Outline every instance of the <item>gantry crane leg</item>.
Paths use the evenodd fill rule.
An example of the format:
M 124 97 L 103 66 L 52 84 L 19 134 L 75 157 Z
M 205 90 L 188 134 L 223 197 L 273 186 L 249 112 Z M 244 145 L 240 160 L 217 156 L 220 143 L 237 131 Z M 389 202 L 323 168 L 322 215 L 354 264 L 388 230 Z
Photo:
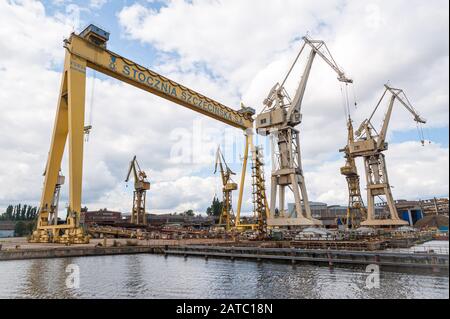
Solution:
M 81 208 L 82 166 L 85 105 L 86 61 L 67 52 L 65 59 L 64 70 L 56 117 L 44 182 L 44 188 L 41 200 L 38 224 L 30 240 L 32 242 L 84 243 L 88 242 L 88 238 L 84 233 L 79 223 Z M 67 138 L 69 139 L 69 211 L 66 224 L 62 225 L 49 225 L 49 216 L 53 195 L 55 189 Z

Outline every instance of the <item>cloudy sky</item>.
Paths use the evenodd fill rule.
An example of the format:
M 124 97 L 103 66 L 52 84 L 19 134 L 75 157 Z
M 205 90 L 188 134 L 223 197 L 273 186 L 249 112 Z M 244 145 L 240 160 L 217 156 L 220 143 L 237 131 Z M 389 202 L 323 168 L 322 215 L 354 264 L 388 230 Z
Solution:
M 20 202 L 38 205 L 42 188 L 44 169 L 49 148 L 64 55 L 63 40 L 73 32 L 79 32 L 91 22 L 111 32 L 108 48 L 237 110 L 241 101 L 259 111 L 270 88 L 284 76 L 301 45 L 301 37 L 306 34 L 326 41 L 335 59 L 356 84 L 349 90 L 352 116 L 356 126 L 369 115 L 383 92 L 383 83 L 404 89 L 413 105 L 428 122 L 424 130 L 427 143 L 422 147 L 415 122 L 401 105 L 396 105 L 388 136 L 390 147 L 386 154 L 395 199 L 415 199 L 449 195 L 449 150 L 448 141 L 449 31 L 448 0 L 381 1 L 239 0 L 139 0 L 0 0 L 0 212 L 8 205 Z M 227 158 L 239 181 L 243 143 L 242 132 L 100 74 L 88 70 L 86 122 L 94 127 L 85 148 L 83 203 L 91 209 L 108 207 L 126 212 L 130 210 L 132 185 L 124 182 L 128 164 L 133 155 L 137 155 L 140 164 L 150 177 L 152 188 L 148 196 L 148 210 L 153 213 L 178 212 L 190 209 L 203 213 L 215 194 L 221 195 L 220 180 L 214 174 L 214 151 L 220 143 Z M 303 122 L 300 126 L 305 175 L 310 199 L 335 204 L 345 204 L 347 200 L 346 180 L 338 173 L 344 161 L 339 151 L 346 143 L 346 122 L 343 91 L 332 70 L 318 58 L 313 67 L 303 106 Z M 304 55 L 287 86 L 292 95 L 300 78 Z M 252 211 L 250 184 L 246 179 L 244 211 Z M 265 148 L 267 161 L 266 174 L 270 174 L 269 140 L 258 138 L 257 142 Z M 386 108 L 384 103 L 374 122 L 379 128 Z M 62 206 L 67 204 L 67 187 L 63 187 Z M 67 157 L 62 170 L 67 175 Z

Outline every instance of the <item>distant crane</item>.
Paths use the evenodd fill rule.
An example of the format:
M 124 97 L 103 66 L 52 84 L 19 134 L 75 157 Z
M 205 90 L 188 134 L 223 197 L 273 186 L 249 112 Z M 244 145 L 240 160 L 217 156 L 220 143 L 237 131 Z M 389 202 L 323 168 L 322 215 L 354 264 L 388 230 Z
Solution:
M 134 156 L 130 164 L 127 176 L 125 182 L 128 182 L 132 172 L 134 177 L 134 187 L 135 189 L 133 195 L 133 206 L 131 214 L 131 223 L 138 225 L 147 225 L 146 214 L 145 216 L 146 206 L 146 191 L 150 189 L 150 184 L 147 180 L 147 176 L 145 172 L 141 169 L 137 161 L 136 156 Z
M 357 225 L 357 221 L 364 221 L 367 217 L 367 212 L 362 198 L 360 184 L 360 177 L 358 172 L 354 155 L 350 154 L 349 146 L 354 139 L 354 132 L 352 120 L 349 116 L 347 127 L 348 129 L 348 135 L 347 146 L 339 151 L 345 153 L 346 162 L 345 166 L 341 167 L 341 174 L 346 176 L 349 194 L 348 209 L 347 207 L 346 225 L 347 229 L 355 227 Z
M 272 156 L 275 160 L 271 179 L 270 216 L 268 220 L 268 226 L 321 225 L 320 221 L 312 218 L 311 210 L 309 205 L 301 159 L 299 131 L 294 128 L 302 122 L 301 107 L 314 59 L 318 54 L 338 75 L 338 81 L 348 84 L 352 82 L 337 65 L 324 42 L 303 37 L 304 44 L 284 80 L 281 84 L 277 83 L 271 90 L 264 103 L 265 107 L 256 120 L 256 127 L 258 134 L 266 136 L 271 135 L 273 139 Z M 302 53 L 307 46 L 311 48 L 307 62 L 294 98 L 290 98 L 284 86 L 286 81 Z M 285 208 L 285 199 L 286 187 L 293 192 L 295 200 L 295 211 L 289 216 Z M 277 193 L 279 191 L 279 217 L 275 218 Z M 279 151 L 275 154 L 276 147 Z
M 216 174 L 219 167 L 222 181 L 223 200 L 222 209 L 219 220 L 219 225 L 224 225 L 227 231 L 231 230 L 232 225 L 234 225 L 235 221 L 235 217 L 233 212 L 232 203 L 232 191 L 237 190 L 238 188 L 237 184 L 232 181 L 231 176 L 235 174 L 229 167 L 226 163 L 225 159 L 219 147 L 216 153 L 216 158 L 215 169 L 214 174 Z
M 387 133 L 395 101 L 399 101 L 413 116 L 418 125 L 427 123 L 415 110 L 406 96 L 403 90 L 390 87 L 389 85 L 385 85 L 385 90 L 382 96 L 369 119 L 364 120 L 355 134 L 355 139 L 350 139 L 348 147 L 349 153 L 352 157 L 363 157 L 364 161 L 367 184 L 367 220 L 360 224 L 364 226 L 389 226 L 408 225 L 408 222 L 400 219 L 394 201 L 388 176 L 385 158 L 383 152 L 388 149 L 388 144 L 386 140 Z M 389 92 L 391 96 L 381 131 L 378 134 L 371 122 L 382 101 Z M 385 196 L 389 210 L 389 217 L 386 219 L 377 219 L 375 215 L 375 196 Z M 422 135 L 422 145 L 424 140 Z

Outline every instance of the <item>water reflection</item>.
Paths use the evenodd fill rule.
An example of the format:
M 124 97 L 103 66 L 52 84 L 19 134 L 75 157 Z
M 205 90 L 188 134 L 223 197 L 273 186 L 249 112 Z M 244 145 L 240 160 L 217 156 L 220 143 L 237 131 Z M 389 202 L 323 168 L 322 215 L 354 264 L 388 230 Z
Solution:
M 167 257 L 155 255 L 130 255 L 128 256 L 111 256 L 13 261 L 0 262 L 0 298 L 191 298 L 365 298 L 448 298 L 448 277 L 424 275 L 381 272 L 381 288 L 368 290 L 365 286 L 367 274 L 362 270 L 320 267 L 309 265 L 294 265 L 219 259 L 187 258 L 171 256 Z M 66 267 L 71 264 L 79 265 L 80 272 L 80 289 L 67 288 L 65 284 L 67 276 Z

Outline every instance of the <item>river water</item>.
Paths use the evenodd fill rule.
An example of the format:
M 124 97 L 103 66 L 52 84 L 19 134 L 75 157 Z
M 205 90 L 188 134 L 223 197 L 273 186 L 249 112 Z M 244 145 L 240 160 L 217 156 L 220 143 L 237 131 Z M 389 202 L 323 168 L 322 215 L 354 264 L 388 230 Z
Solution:
M 286 264 L 219 259 L 186 258 L 176 256 L 144 255 L 127 255 L 123 256 L 113 256 L 7 261 L 0 261 L 0 298 L 194 298 L 234 298 L 238 299 L 253 298 L 361 298 L 449 298 L 449 276 L 422 275 L 381 271 L 379 287 L 370 289 L 366 285 L 367 273 L 363 270 L 321 267 L 309 265 L 290 265 Z M 79 288 L 68 288 L 66 282 L 73 268 L 69 265 L 75 265 L 79 271 Z

